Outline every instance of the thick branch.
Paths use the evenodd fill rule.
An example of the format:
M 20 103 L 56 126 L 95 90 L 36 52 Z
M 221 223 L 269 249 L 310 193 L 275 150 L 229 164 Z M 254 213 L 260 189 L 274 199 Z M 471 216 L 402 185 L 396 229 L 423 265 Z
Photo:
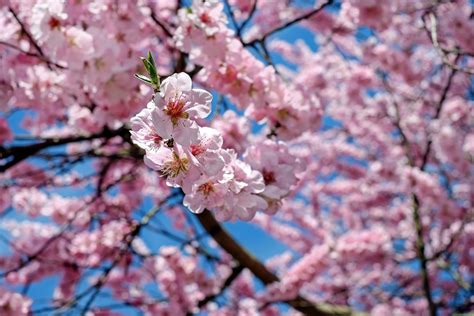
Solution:
M 167 199 L 165 199 L 164 202 L 148 211 L 138 224 L 135 225 L 130 233 L 126 235 L 124 239 L 124 243 L 121 250 L 115 257 L 112 263 L 99 278 L 92 288 L 92 293 L 82 310 L 80 315 L 87 315 L 90 307 L 96 298 L 102 288 L 106 283 L 112 271 L 120 262 L 131 245 L 135 239 L 139 234 L 142 228 L 147 225 L 154 216 L 160 211 L 162 206 Z M 82 293 L 86 294 L 87 292 Z
M 245 249 L 235 241 L 225 229 L 219 224 L 211 213 L 207 210 L 196 216 L 204 228 L 215 241 L 237 261 L 244 267 L 248 269 L 266 285 L 275 282 L 279 281 L 278 277 L 270 271 L 259 261 Z M 330 315 L 352 315 L 354 314 L 349 307 L 321 304 L 315 304 L 301 296 L 296 297 L 296 298 L 286 302 L 294 308 L 306 315 L 319 315 L 323 316 Z
M 66 67 L 63 66 L 59 64 L 53 62 L 49 60 L 44 56 L 39 54 L 40 53 L 36 53 L 24 50 L 21 48 L 10 43 L 4 41 L 0 41 L 0 45 L 2 45 L 18 51 L 25 55 L 37 58 L 44 62 L 45 62 L 48 64 L 52 64 L 59 68 L 65 69 Z
M 173 34 L 171 32 L 168 28 L 164 23 L 160 21 L 152 9 L 150 7 L 151 11 L 151 15 L 150 16 L 153 21 L 161 28 L 168 37 L 173 38 Z
M 256 11 L 257 7 L 257 4 L 258 0 L 255 0 L 253 4 L 249 14 L 247 18 L 245 19 L 237 30 L 237 35 L 240 39 L 241 37 L 242 32 L 248 23 L 252 20 L 253 16 Z

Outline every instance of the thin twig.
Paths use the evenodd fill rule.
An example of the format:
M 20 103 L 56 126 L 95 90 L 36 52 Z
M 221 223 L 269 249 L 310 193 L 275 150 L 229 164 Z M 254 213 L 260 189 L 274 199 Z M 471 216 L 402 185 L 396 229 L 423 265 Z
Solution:
M 169 29 L 158 19 L 156 15 L 152 9 L 151 10 L 150 8 L 151 12 L 150 16 L 155 23 L 166 33 L 166 35 L 170 37 L 171 39 L 173 36 L 173 35 Z
M 212 301 L 222 294 L 232 283 L 240 274 L 244 269 L 244 267 L 243 266 L 239 264 L 233 268 L 231 273 L 224 282 L 217 293 L 212 294 L 205 297 L 203 300 L 199 301 L 198 306 L 200 308 L 204 307 L 206 304 Z M 189 316 L 193 314 L 194 313 L 188 312 L 187 315 Z
M 264 40 L 268 37 L 295 24 L 300 22 L 313 16 L 320 12 L 326 7 L 330 5 L 335 1 L 333 0 L 328 0 L 317 8 L 310 11 L 293 20 L 290 21 L 270 31 L 258 39 L 255 39 L 247 43 L 244 43 L 245 46 L 253 45 L 257 42 Z
M 13 8 L 9 7 L 9 11 L 20 26 L 22 30 L 23 33 L 25 34 L 29 41 L 33 46 L 38 53 L 38 55 L 41 56 L 42 61 L 43 59 L 47 64 L 49 69 L 53 70 L 52 69 L 51 65 L 64 69 L 65 67 L 51 61 L 44 53 L 42 49 L 35 40 L 24 24 L 13 9 Z
M 443 63 L 454 70 L 464 72 L 470 74 L 474 74 L 474 69 L 460 67 L 456 65 L 456 62 L 451 62 L 448 57 L 448 53 L 456 53 L 457 57 L 462 55 L 466 55 L 466 54 L 456 50 L 454 51 L 446 49 L 440 45 L 438 37 L 437 24 L 437 20 L 435 14 L 432 12 L 426 12 L 422 18 L 425 30 L 428 32 L 428 35 L 433 45 L 439 54 L 443 61 Z M 426 17 L 429 17 L 430 21 L 430 27 L 429 29 L 426 21 Z
M 254 0 L 254 2 L 250 12 L 246 20 L 244 20 L 240 26 L 237 31 L 237 34 L 240 39 L 242 32 L 246 26 L 251 20 L 252 19 L 255 12 L 256 12 L 257 4 L 258 0 Z

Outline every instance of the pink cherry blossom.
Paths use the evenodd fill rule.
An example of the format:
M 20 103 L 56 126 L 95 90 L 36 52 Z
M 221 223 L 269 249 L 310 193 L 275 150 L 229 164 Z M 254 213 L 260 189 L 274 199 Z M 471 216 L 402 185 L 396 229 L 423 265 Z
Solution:
M 32 303 L 31 299 L 25 297 L 18 293 L 10 292 L 0 288 L 0 311 L 2 315 L 9 316 L 14 316 L 29 315 L 30 311 L 30 307 Z
M 265 189 L 262 195 L 271 201 L 277 201 L 286 196 L 290 193 L 290 189 L 297 184 L 298 180 L 297 174 L 301 171 L 301 165 L 297 158 L 290 154 L 286 144 L 282 142 L 276 143 L 269 140 L 265 140 L 248 148 L 245 154 L 245 159 L 252 167 L 261 172 L 265 185 Z
M 212 127 L 219 131 L 222 136 L 223 140 L 222 147 L 226 149 L 234 149 L 238 154 L 242 154 L 245 150 L 248 145 L 247 135 L 248 136 L 250 129 L 248 120 L 244 117 L 240 117 L 235 114 L 235 112 L 230 111 L 226 111 L 224 115 L 221 117 L 214 119 L 212 123 Z
M 131 137 L 135 144 L 147 151 L 153 151 L 158 149 L 162 144 L 163 138 L 155 131 L 154 126 L 151 119 L 151 114 L 155 107 L 154 103 L 150 102 L 147 107 L 142 110 L 135 116 L 131 120 Z
M 220 181 L 218 177 L 214 178 L 201 177 L 198 181 L 194 182 L 190 192 L 187 192 L 184 199 L 183 204 L 191 210 L 197 213 L 201 213 L 205 208 L 214 209 L 218 208 L 222 206 L 227 193 L 229 189 L 225 179 L 225 177 Z
M 32 10 L 32 32 L 36 39 L 46 44 L 51 47 L 54 47 L 61 42 L 62 28 L 63 28 L 67 18 L 67 13 L 64 11 L 65 7 L 65 1 L 38 1 L 34 6 Z
M 126 1 L 0 0 L 0 315 L 66 314 L 81 315 L 226 315 L 446 315 L 470 313 L 472 306 L 474 265 L 473 182 L 474 134 L 472 128 L 474 55 L 472 1 L 393 0 L 293 1 L 255 0 L 152 0 Z
M 156 109 L 152 111 L 152 121 L 158 135 L 164 139 L 168 139 L 172 138 L 181 144 L 188 145 L 192 142 L 197 140 L 198 134 L 198 128 L 194 121 L 196 118 L 204 118 L 209 115 L 212 96 L 209 92 L 199 89 L 193 89 L 191 79 L 186 73 L 180 73 L 171 76 L 163 81 L 160 88 L 160 93 L 155 98 Z
M 163 146 L 152 152 L 148 152 L 145 158 L 145 163 L 151 168 L 157 170 L 164 176 L 168 177 L 168 179 L 172 179 L 181 178 L 188 171 L 190 163 L 190 159 L 187 154 L 183 152 L 182 148 L 178 145 L 171 147 Z

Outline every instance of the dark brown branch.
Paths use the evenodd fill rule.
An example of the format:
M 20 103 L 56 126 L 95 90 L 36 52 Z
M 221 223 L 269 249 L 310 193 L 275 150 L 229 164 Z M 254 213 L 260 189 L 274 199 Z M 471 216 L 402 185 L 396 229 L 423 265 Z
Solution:
M 52 243 L 61 238 L 66 231 L 72 224 L 77 217 L 84 209 L 92 204 L 96 200 L 95 198 L 90 201 L 86 203 L 79 209 L 75 211 L 73 217 L 59 229 L 58 233 L 57 233 L 45 241 L 43 245 L 37 250 L 33 253 L 27 256 L 27 258 L 22 260 L 17 266 L 1 273 L 0 275 L 0 279 L 5 277 L 12 273 L 19 271 L 25 267 L 32 262 L 38 259 L 46 250 Z
M 122 259 L 126 252 L 140 232 L 161 209 L 168 199 L 174 195 L 172 193 L 168 198 L 164 199 L 163 202 L 148 211 L 143 217 L 138 224 L 134 225 L 132 230 L 124 238 L 124 242 L 119 252 L 115 257 L 113 261 L 110 265 L 105 271 L 99 278 L 92 288 L 92 293 L 82 310 L 80 315 L 86 315 L 90 307 L 100 291 L 107 281 L 109 276 L 112 271 L 118 264 Z M 77 302 L 78 298 L 74 301 Z M 86 295 L 85 291 L 83 294 Z
M 223 0 L 224 4 L 229 13 L 230 19 L 236 30 L 238 33 L 239 27 L 239 26 L 235 18 L 234 12 L 233 11 L 230 5 L 228 0 Z
M 64 69 L 65 67 L 53 62 L 46 56 L 41 48 L 35 40 L 24 24 L 13 9 L 10 6 L 9 11 L 20 26 L 23 33 L 24 34 L 25 34 L 29 41 L 33 46 L 38 53 L 42 60 L 46 62 L 49 68 L 52 69 L 51 65 Z
M 211 213 L 207 210 L 196 216 L 204 228 L 211 237 L 242 266 L 248 269 L 259 279 L 266 285 L 279 281 L 278 277 L 267 269 L 264 265 L 233 239 L 227 231 L 219 224 Z M 353 313 L 349 307 L 323 304 L 315 304 L 300 295 L 286 303 L 306 315 L 353 315 Z
M 433 120 L 437 120 L 440 116 L 444 103 L 445 102 L 455 74 L 456 74 L 457 70 L 458 69 L 452 68 L 448 78 L 448 80 L 443 90 L 439 101 L 438 102 Z M 420 168 L 422 170 L 424 170 L 428 162 L 429 156 L 431 151 L 432 143 L 432 138 L 429 138 L 424 155 L 423 154 L 422 162 Z
M 63 69 L 67 68 L 59 64 L 53 62 L 49 60 L 43 56 L 37 53 L 26 51 L 15 45 L 4 41 L 0 41 L 0 45 L 6 46 L 13 49 L 18 51 L 25 55 L 37 58 L 49 64 L 52 64 L 59 68 Z
M 105 164 L 102 169 L 98 177 L 96 192 L 96 196 L 99 197 L 102 195 L 102 187 L 106 178 L 107 174 L 109 170 L 112 166 L 114 162 L 114 159 L 109 159 Z
M 4 172 L 15 165 L 33 155 L 47 148 L 73 143 L 92 140 L 100 138 L 110 138 L 128 133 L 128 130 L 124 127 L 114 130 L 105 129 L 100 133 L 84 136 L 75 136 L 55 139 L 55 138 L 48 139 L 42 142 L 24 146 L 15 146 L 8 148 L 4 148 L 0 147 L 0 159 L 3 159 L 13 157 L 11 160 L 0 166 L 0 172 Z
M 240 265 L 236 265 L 232 270 L 232 272 L 222 285 L 218 293 L 215 293 L 207 296 L 202 300 L 198 303 L 198 307 L 201 308 L 205 306 L 208 303 L 212 301 L 224 292 L 226 288 L 228 288 L 232 283 L 240 274 L 243 271 L 244 267 Z M 187 315 L 188 316 L 192 315 L 192 313 L 188 312 Z
M 453 245 L 458 239 L 464 231 L 465 226 L 470 223 L 474 220 L 474 215 L 468 215 L 462 222 L 460 227 L 456 231 L 450 238 L 449 242 L 441 249 L 435 252 L 431 257 L 426 260 L 431 261 L 433 261 L 438 259 L 444 254 L 448 252 Z
M 401 118 L 400 107 L 394 95 L 393 90 L 388 83 L 386 78 L 382 78 L 382 82 L 386 91 L 387 91 L 391 98 L 394 106 L 395 112 L 395 117 L 391 117 L 387 112 L 386 114 L 389 118 L 399 133 L 401 138 L 401 144 L 404 149 L 410 166 L 414 165 L 413 159 L 411 153 L 411 146 L 407 136 L 403 129 L 401 125 Z
M 98 200 L 99 197 L 94 196 L 91 200 L 87 202 L 78 209 L 74 211 L 74 215 L 64 224 L 61 227 L 58 232 L 46 240 L 42 246 L 36 251 L 32 254 L 29 254 L 26 259 L 21 260 L 19 264 L 15 267 L 1 273 L 0 274 L 0 279 L 5 277 L 12 273 L 19 271 L 35 260 L 39 260 L 40 257 L 47 249 L 52 243 L 61 238 L 64 234 L 71 226 L 76 219 L 78 215 L 88 207 Z M 107 191 L 114 186 L 122 181 L 127 175 L 125 175 L 107 186 L 103 191 Z M 148 225 L 149 218 L 146 222 Z M 172 197 L 173 195 L 169 196 Z
M 281 73 L 278 70 L 272 59 L 268 50 L 266 46 L 265 40 L 263 40 L 259 42 L 262 50 L 262 56 L 267 63 L 274 69 L 275 73 L 281 77 Z
M 425 251 L 425 247 L 423 227 L 421 219 L 420 210 L 420 202 L 418 196 L 415 194 L 412 195 L 413 203 L 413 219 L 415 226 L 416 238 L 415 245 L 418 258 L 420 262 L 420 266 L 423 290 L 429 307 L 429 312 L 431 316 L 436 316 L 437 312 L 436 313 L 437 308 L 432 296 L 431 286 L 429 276 L 428 266 L 428 262 Z

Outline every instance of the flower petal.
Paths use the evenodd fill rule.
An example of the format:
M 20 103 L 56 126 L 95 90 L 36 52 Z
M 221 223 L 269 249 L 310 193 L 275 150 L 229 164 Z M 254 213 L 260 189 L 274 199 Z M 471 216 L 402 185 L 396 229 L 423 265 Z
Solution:
M 186 119 L 180 119 L 177 124 L 174 128 L 172 137 L 176 140 L 175 141 L 183 146 L 189 146 L 193 143 L 196 143 L 198 138 L 199 132 L 199 128 L 196 123 L 190 120 Z
M 189 113 L 190 117 L 193 118 L 197 117 L 201 118 L 205 118 L 210 114 L 211 110 L 212 94 L 207 91 L 200 89 L 193 89 L 188 98 L 192 106 L 187 109 L 186 112 Z
M 191 91 L 192 87 L 192 81 L 190 77 L 187 73 L 181 72 L 176 75 L 176 89 L 181 90 L 179 91 L 186 92 Z
M 158 135 L 163 138 L 166 139 L 172 138 L 173 126 L 173 125 L 169 117 L 161 110 L 158 109 L 152 112 L 152 121 L 153 125 L 155 128 Z

